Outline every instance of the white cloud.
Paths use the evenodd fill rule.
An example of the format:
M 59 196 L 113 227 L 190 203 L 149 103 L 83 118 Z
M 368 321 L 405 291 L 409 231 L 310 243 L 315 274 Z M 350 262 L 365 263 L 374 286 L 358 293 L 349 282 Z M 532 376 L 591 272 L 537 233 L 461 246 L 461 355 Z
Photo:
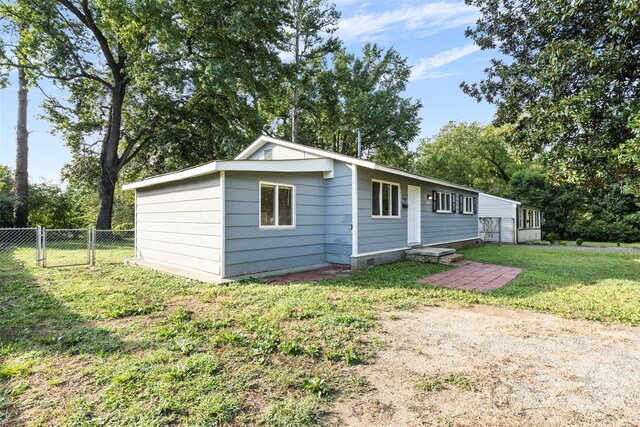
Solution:
M 413 65 L 411 79 L 415 80 L 444 77 L 454 75 L 451 73 L 435 73 L 432 71 L 445 65 L 460 59 L 480 50 L 480 48 L 474 44 L 469 44 L 467 45 L 446 50 L 429 57 L 421 58 L 414 67 Z
M 409 33 L 428 34 L 443 30 L 462 27 L 473 24 L 479 16 L 477 9 L 466 5 L 462 2 L 435 2 L 382 12 L 361 14 L 341 20 L 338 32 L 339 37 L 346 41 L 367 41 L 386 36 L 391 32 L 398 33 Z

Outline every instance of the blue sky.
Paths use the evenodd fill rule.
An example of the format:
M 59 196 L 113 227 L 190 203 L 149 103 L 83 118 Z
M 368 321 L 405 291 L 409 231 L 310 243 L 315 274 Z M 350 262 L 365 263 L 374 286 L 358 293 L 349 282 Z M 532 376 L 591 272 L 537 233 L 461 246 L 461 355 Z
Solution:
M 406 96 L 421 99 L 423 107 L 420 113 L 422 121 L 420 138 L 435 135 L 443 125 L 450 121 L 478 121 L 487 125 L 493 117 L 494 107 L 485 103 L 478 103 L 460 90 L 459 85 L 462 81 L 474 82 L 479 80 L 493 53 L 480 51 L 464 35 L 464 30 L 478 18 L 478 11 L 465 5 L 463 1 L 436 1 L 386 0 L 372 1 L 350 0 L 334 0 L 342 14 L 342 18 L 338 35 L 352 53 L 359 53 L 366 42 L 375 42 L 386 48 L 393 47 L 403 56 L 407 57 L 413 70 Z M 70 155 L 59 136 L 51 135 L 49 124 L 39 117 L 42 96 L 37 89 L 31 89 L 29 96 L 30 165 L 29 170 L 31 179 L 59 180 L 60 170 L 64 163 L 70 160 Z M 12 85 L 0 91 L 0 164 L 13 166 L 14 162 L 17 96 L 14 73 L 11 77 Z M 50 90 L 52 85 L 43 82 Z

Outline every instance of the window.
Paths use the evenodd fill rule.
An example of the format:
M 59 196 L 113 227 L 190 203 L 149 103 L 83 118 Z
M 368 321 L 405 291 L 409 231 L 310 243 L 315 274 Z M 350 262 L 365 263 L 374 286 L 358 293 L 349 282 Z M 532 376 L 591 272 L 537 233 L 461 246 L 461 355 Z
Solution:
M 260 227 L 294 227 L 294 187 L 289 185 L 265 183 L 260 183 Z
M 399 210 L 400 192 L 399 184 L 373 180 L 372 183 L 372 216 L 375 217 L 400 218 Z
M 538 211 L 534 211 L 534 228 L 539 228 L 540 226 L 540 212 Z
M 452 212 L 452 208 L 451 204 L 452 202 L 451 197 L 451 193 L 447 193 L 439 192 L 438 197 L 437 212 L 446 213 L 450 213 Z
M 463 213 L 466 214 L 473 214 L 474 212 L 473 199 L 472 197 L 464 196 L 464 204 L 463 209 L 464 207 Z

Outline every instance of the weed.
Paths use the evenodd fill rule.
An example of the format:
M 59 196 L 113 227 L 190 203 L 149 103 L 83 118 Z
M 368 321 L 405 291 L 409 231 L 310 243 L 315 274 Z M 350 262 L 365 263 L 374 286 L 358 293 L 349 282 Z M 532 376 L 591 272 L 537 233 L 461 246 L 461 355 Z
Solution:
M 326 384 L 324 380 L 316 377 L 312 379 L 305 379 L 303 382 L 303 388 L 308 391 L 318 396 L 319 397 L 323 397 L 328 395 L 331 391 L 331 387 Z

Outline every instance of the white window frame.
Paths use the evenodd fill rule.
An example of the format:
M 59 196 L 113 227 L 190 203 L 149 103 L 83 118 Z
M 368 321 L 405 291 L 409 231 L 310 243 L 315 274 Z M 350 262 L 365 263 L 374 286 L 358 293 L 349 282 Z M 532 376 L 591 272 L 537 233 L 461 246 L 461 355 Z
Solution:
M 401 187 L 399 183 L 395 182 L 388 181 L 376 179 L 371 179 L 371 187 L 372 191 L 371 198 L 373 205 L 373 183 L 375 182 L 380 184 L 379 197 L 379 209 L 380 215 L 373 215 L 373 206 L 371 206 L 371 217 L 377 219 L 401 219 L 401 201 L 402 197 L 401 192 Z M 390 185 L 389 215 L 383 215 L 382 204 L 382 188 L 383 184 Z M 397 215 L 392 215 L 393 199 L 392 195 L 393 193 L 392 187 L 394 186 L 398 187 Z
M 292 184 L 279 183 L 264 181 L 259 181 L 258 204 L 258 222 L 260 230 L 292 229 L 296 227 L 296 186 Z M 274 225 L 262 225 L 262 199 L 261 194 L 263 185 L 275 186 L 274 205 L 274 217 L 276 224 Z M 292 225 L 278 225 L 279 217 L 279 187 L 286 187 L 292 189 Z
M 448 192 L 438 192 L 437 195 L 438 199 L 437 204 L 437 213 L 453 213 L 452 206 L 453 206 L 453 202 L 452 193 Z M 442 197 L 445 196 L 445 201 L 447 195 L 449 199 L 449 209 L 442 209 Z
M 463 214 L 474 214 L 474 208 L 473 197 L 467 196 L 463 196 Z M 467 210 L 467 203 L 469 203 L 469 206 L 470 210 Z

